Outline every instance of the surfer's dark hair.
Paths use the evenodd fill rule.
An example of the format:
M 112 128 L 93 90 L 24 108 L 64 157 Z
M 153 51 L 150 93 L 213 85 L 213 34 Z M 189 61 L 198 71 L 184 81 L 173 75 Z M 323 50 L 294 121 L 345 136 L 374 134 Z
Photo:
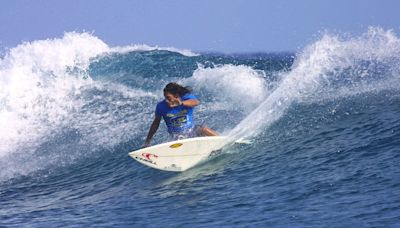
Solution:
M 166 85 L 164 89 L 164 93 L 168 92 L 169 93 L 174 94 L 172 95 L 177 95 L 182 96 L 186 94 L 191 92 L 193 90 L 189 87 L 185 87 L 178 84 L 174 82 L 171 82 Z

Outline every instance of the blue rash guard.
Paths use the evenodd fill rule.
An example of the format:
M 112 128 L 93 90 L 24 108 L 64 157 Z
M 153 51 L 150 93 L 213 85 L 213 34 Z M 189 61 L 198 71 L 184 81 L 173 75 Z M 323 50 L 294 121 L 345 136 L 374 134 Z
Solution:
M 193 108 L 182 105 L 170 108 L 165 99 L 157 104 L 155 114 L 158 116 L 162 116 L 167 126 L 168 130 L 170 134 L 184 133 L 190 131 L 194 127 L 193 112 Z M 193 99 L 197 99 L 193 94 L 187 93 L 181 97 L 181 101 Z

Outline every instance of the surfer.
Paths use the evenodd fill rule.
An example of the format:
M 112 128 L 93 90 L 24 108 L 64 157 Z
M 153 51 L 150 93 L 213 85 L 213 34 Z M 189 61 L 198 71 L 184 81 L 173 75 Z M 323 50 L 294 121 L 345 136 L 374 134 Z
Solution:
M 155 117 L 150 127 L 144 146 L 145 147 L 149 146 L 152 138 L 158 129 L 161 121 L 161 117 L 163 118 L 167 126 L 168 132 L 171 136 L 173 140 L 175 140 L 192 137 L 203 136 L 216 136 L 219 134 L 208 127 L 201 125 L 194 125 L 193 112 L 194 107 L 199 104 L 199 100 L 191 93 L 191 89 L 180 85 L 176 83 L 172 82 L 166 85 L 163 91 L 165 99 L 157 104 L 155 112 Z

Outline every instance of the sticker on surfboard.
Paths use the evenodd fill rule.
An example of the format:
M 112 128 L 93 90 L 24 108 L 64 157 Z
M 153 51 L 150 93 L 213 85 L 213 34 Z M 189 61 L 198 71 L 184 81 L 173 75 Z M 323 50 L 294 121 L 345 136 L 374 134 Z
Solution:
M 182 143 L 175 143 L 171 145 L 169 145 L 171 146 L 169 147 L 174 149 L 179 147 L 183 145 Z

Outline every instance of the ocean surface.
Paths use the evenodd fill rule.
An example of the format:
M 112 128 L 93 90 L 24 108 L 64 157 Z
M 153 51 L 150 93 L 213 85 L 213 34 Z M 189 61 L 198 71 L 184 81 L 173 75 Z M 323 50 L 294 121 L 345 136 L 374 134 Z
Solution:
M 61 37 L 29 42 L 4 50 L 0 56 L 0 226 L 11 227 L 246 227 L 400 227 L 400 37 L 392 31 L 371 27 L 361 35 L 323 34 L 305 47 L 292 53 L 260 53 L 238 54 L 198 53 L 188 50 L 137 45 L 116 47 L 111 46 L 92 34 L 71 32 Z M 172 80 L 191 87 L 202 103 L 194 110 L 197 123 L 204 123 L 222 134 L 239 139 L 249 139 L 251 144 L 232 145 L 224 149 L 222 154 L 190 170 L 179 173 L 160 171 L 143 166 L 128 156 L 128 152 L 142 147 L 153 117 L 156 103 L 163 99 L 162 88 Z M 163 121 L 152 143 L 156 144 L 169 140 Z

